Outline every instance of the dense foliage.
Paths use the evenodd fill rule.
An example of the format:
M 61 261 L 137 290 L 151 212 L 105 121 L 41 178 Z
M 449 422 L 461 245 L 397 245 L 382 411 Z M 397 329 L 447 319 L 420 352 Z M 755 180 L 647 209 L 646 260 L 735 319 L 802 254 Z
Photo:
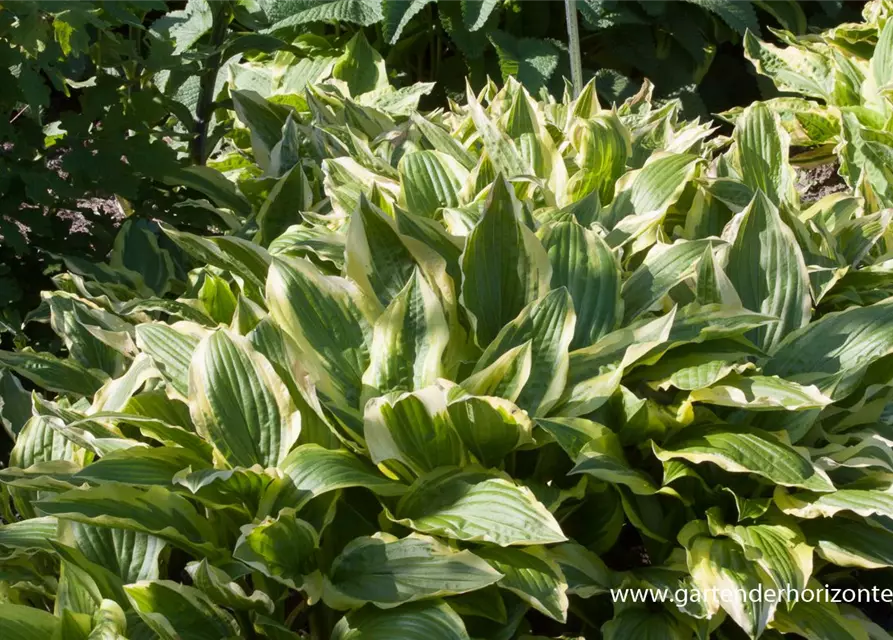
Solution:
M 889 215 L 859 189 L 802 209 L 789 156 L 790 135 L 770 107 L 757 103 L 738 114 L 731 137 L 718 136 L 710 124 L 680 119 L 680 102 L 654 104 L 649 84 L 616 108 L 601 107 L 592 83 L 576 98 L 536 99 L 513 79 L 424 116 L 416 106 L 430 86 L 392 87 L 381 56 L 359 34 L 307 84 L 307 63 L 262 58 L 237 64 L 255 80 L 230 91 L 233 114 L 218 114 L 225 134 L 194 186 L 210 199 L 202 205 L 231 230 L 207 237 L 161 222 L 162 235 L 133 220 L 121 226 L 109 262 L 78 262 L 55 279 L 34 319 L 46 321 L 66 347 L 64 357 L 28 349 L 1 352 L 4 426 L 16 440 L 2 482 L 0 629 L 7 638 L 487 638 L 729 638 L 733 637 L 884 638 L 890 611 L 827 603 L 731 601 L 612 603 L 613 588 L 889 587 L 893 554 L 890 444 L 893 347 Z M 890 40 L 880 35 L 873 58 L 878 73 L 892 79 Z M 282 84 L 282 69 L 299 69 L 300 93 Z M 37 389 L 26 393 L 16 375 Z
M 791 144 L 801 148 L 794 161 L 805 166 L 833 163 L 848 186 L 859 194 L 871 210 L 885 209 L 893 205 L 893 186 L 888 175 L 890 160 L 893 156 L 893 138 L 890 133 L 891 104 L 889 98 L 891 89 L 889 52 L 893 46 L 893 21 L 889 21 L 891 6 L 882 2 L 866 5 L 863 22 L 842 24 L 820 34 L 799 38 L 788 32 L 777 33 L 784 46 L 775 46 L 748 34 L 745 41 L 745 51 L 759 72 L 769 77 L 783 96 L 766 101 L 766 105 L 777 114 L 791 137 Z
M 7 88 L 0 101 L 0 285 L 0 334 L 6 344 L 45 339 L 28 326 L 20 336 L 23 316 L 39 302 L 35 292 L 50 285 L 49 276 L 65 267 L 63 258 L 100 259 L 109 253 L 121 219 L 164 220 L 204 233 L 222 224 L 206 207 L 194 204 L 208 196 L 189 191 L 206 182 L 181 168 L 204 163 L 231 124 L 224 119 L 229 87 L 298 94 L 306 83 L 324 78 L 360 33 L 385 56 L 396 87 L 438 80 L 423 103 L 430 107 L 461 96 L 467 76 L 477 89 L 490 77 L 516 77 L 534 94 L 546 89 L 559 96 L 570 67 L 564 3 L 547 1 L 484 1 L 280 0 L 105 1 L 21 0 L 4 4 L 0 25 L 0 65 Z M 645 75 L 657 80 L 657 97 L 680 95 L 689 113 L 705 114 L 755 97 L 753 78 L 747 75 L 739 46 L 747 29 L 759 34 L 771 24 L 801 35 L 810 24 L 846 17 L 852 10 L 834 3 L 695 1 L 683 3 L 579 1 L 580 42 L 584 79 L 599 71 L 597 89 L 604 100 L 618 102 L 635 93 Z M 697 88 L 712 68 L 723 80 L 708 84 L 720 90 L 705 94 Z

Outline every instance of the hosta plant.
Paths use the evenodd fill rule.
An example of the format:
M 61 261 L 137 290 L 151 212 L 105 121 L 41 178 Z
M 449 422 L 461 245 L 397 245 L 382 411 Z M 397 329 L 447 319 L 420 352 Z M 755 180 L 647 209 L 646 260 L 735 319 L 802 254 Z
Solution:
M 887 209 L 893 204 L 893 187 L 887 174 L 893 148 L 890 127 L 893 105 L 890 92 L 893 85 L 893 23 L 889 19 L 893 6 L 887 0 L 875 0 L 866 4 L 863 11 L 864 22 L 843 24 L 818 34 L 796 36 L 786 31 L 775 32 L 782 44 L 778 46 L 762 41 L 749 32 L 745 38 L 745 52 L 760 73 L 770 78 L 782 95 L 766 101 L 766 105 L 776 113 L 791 136 L 790 144 L 799 149 L 794 161 L 807 167 L 835 161 L 839 166 L 839 173 L 849 187 L 860 195 L 871 210 Z M 729 115 L 736 118 L 741 109 L 734 109 Z
M 121 253 L 140 250 L 141 263 L 78 264 L 57 279 L 39 314 L 68 346 L 66 359 L 28 350 L 0 353 L 5 370 L 2 416 L 16 443 L 2 482 L 0 634 L 5 638 L 297 638 L 447 640 L 531 638 L 885 638 L 886 611 L 827 602 L 753 602 L 737 590 L 889 585 L 893 551 L 890 443 L 893 335 L 886 236 L 857 197 L 853 208 L 821 212 L 840 225 L 828 238 L 799 210 L 783 127 L 763 105 L 744 110 L 730 139 L 712 137 L 709 126 L 676 120 L 677 105 L 653 106 L 646 91 L 614 109 L 601 108 L 589 86 L 577 100 L 535 102 L 521 86 L 492 87 L 445 112 L 423 115 L 351 90 L 352 76 L 309 89 L 298 99 L 267 101 L 254 92 L 234 93 L 232 102 L 243 125 L 214 163 L 233 180 L 215 183 L 237 231 L 208 238 L 162 227 L 194 266 L 183 279 L 168 269 L 169 255 L 157 244 L 119 242 Z M 648 604 L 611 597 L 618 588 L 708 593 L 716 587 L 739 596 L 693 600 L 674 595 Z M 150 295 L 149 280 L 165 282 L 166 296 Z M 36 388 L 29 397 L 17 376 Z

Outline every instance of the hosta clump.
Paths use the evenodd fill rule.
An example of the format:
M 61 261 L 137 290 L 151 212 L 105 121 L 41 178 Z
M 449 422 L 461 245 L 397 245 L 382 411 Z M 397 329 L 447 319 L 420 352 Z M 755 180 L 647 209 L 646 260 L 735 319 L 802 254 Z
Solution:
M 195 263 L 185 282 L 173 279 L 162 250 L 144 245 L 145 274 L 162 279 L 179 298 L 146 298 L 133 271 L 93 264 L 59 277 L 41 312 L 69 348 L 66 360 L 30 351 L 4 354 L 4 417 L 16 441 L 9 467 L 0 473 L 5 493 L 0 630 L 25 637 L 228 638 L 434 639 L 580 637 L 883 637 L 883 612 L 827 602 L 750 602 L 736 590 L 884 585 L 893 564 L 889 451 L 893 314 L 884 262 L 889 242 L 857 197 L 849 214 L 834 210 L 840 233 L 823 235 L 800 210 L 782 126 L 763 105 L 745 109 L 731 139 L 710 138 L 710 126 L 676 121 L 677 105 L 653 106 L 646 91 L 615 109 L 601 109 L 589 88 L 576 100 L 536 102 L 516 84 L 489 89 L 442 114 L 394 113 L 334 82 L 291 100 L 267 101 L 255 94 L 236 93 L 234 103 L 251 139 L 234 133 L 232 152 L 230 195 L 242 188 L 259 207 L 235 234 L 204 238 L 165 227 L 164 231 Z M 613 603 L 610 589 L 731 589 L 732 598 Z M 10 370 L 41 389 L 28 399 Z
M 893 82 L 893 23 L 889 19 L 893 6 L 886 0 L 873 0 L 864 6 L 862 23 L 844 23 L 821 33 L 797 36 L 787 31 L 774 32 L 783 46 L 764 42 L 749 32 L 745 38 L 745 52 L 759 73 L 768 76 L 783 95 L 764 102 L 776 113 L 791 136 L 791 144 L 800 148 L 794 161 L 806 167 L 832 162 L 839 164 L 839 173 L 849 187 L 860 195 L 871 212 L 893 206 L 893 188 L 886 170 L 890 163 L 893 142 L 888 129 L 893 107 L 890 98 L 890 87 Z M 740 108 L 728 113 L 734 118 L 740 112 Z

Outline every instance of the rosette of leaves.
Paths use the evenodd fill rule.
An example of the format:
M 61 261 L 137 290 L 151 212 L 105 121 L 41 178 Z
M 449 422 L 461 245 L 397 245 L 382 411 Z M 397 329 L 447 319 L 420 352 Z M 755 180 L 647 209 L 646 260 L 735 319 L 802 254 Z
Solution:
M 848 227 L 836 256 L 801 216 L 782 126 L 759 104 L 744 112 L 731 139 L 704 140 L 708 127 L 674 121 L 672 108 L 653 109 L 645 93 L 609 111 L 594 101 L 591 86 L 577 101 L 536 102 L 518 85 L 490 89 L 445 113 L 399 115 L 356 102 L 336 84 L 305 92 L 308 112 L 286 107 L 278 139 L 264 155 L 282 105 L 238 94 L 270 116 L 249 124 L 249 159 L 286 169 L 240 232 L 203 238 L 165 225 L 164 234 L 194 261 L 183 282 L 168 274 L 164 249 L 147 263 L 173 294 L 148 296 L 128 269 L 104 263 L 56 276 L 57 290 L 44 293 L 47 320 L 67 346 L 67 358 L 32 351 L 4 352 L 3 423 L 16 439 L 9 466 L 2 471 L 0 631 L 4 637 L 448 639 L 594 637 L 885 637 L 878 612 L 827 602 L 753 602 L 740 597 L 648 604 L 611 601 L 610 589 L 798 590 L 819 585 L 883 585 L 893 565 L 889 462 L 893 303 L 848 294 L 858 283 L 883 282 L 886 241 L 871 225 Z M 847 255 L 849 273 L 820 263 Z M 291 153 L 294 148 L 315 149 L 322 160 Z M 288 186 L 288 208 L 273 205 Z
M 793 161 L 807 167 L 834 162 L 850 190 L 863 198 L 870 212 L 888 208 L 893 204 L 893 189 L 886 174 L 893 143 L 888 134 L 891 113 L 890 87 L 893 82 L 893 24 L 888 20 L 891 10 L 891 3 L 878 0 L 866 4 L 863 11 L 864 21 L 859 23 L 845 23 L 817 34 L 797 36 L 787 31 L 775 32 L 781 46 L 762 41 L 750 32 L 745 38 L 745 53 L 759 72 L 771 79 L 781 95 L 764 103 L 777 114 L 791 137 L 791 145 L 799 149 Z M 733 119 L 741 110 L 737 109 L 728 113 Z

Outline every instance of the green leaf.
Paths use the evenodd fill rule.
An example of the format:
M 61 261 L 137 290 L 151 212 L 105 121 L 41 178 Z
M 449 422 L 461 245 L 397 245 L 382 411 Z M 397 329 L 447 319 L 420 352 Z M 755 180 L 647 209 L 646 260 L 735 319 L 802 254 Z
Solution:
M 42 388 L 59 393 L 68 393 L 83 396 L 92 396 L 103 384 L 105 374 L 100 371 L 88 369 L 70 359 L 60 359 L 49 353 L 26 350 L 18 352 L 0 351 L 0 365 L 7 367 Z
M 230 464 L 249 467 L 257 463 L 265 467 L 276 466 L 283 460 L 297 439 L 300 429 L 300 416 L 286 386 L 280 379 L 270 362 L 252 346 L 248 339 L 219 329 L 207 337 L 197 347 L 190 366 L 189 383 L 190 412 L 198 430 Z
M 790 138 L 772 111 L 760 102 L 745 108 L 738 120 L 733 134 L 743 182 L 756 191 L 761 191 L 777 205 L 791 199 L 790 193 L 793 187 L 793 173 L 789 164 L 788 153 Z
M 704 603 L 709 615 L 714 615 L 721 607 L 747 635 L 755 639 L 762 633 L 773 616 L 777 603 L 768 599 L 750 599 L 745 595 L 752 589 L 774 588 L 774 583 L 754 564 L 747 559 L 743 550 L 734 541 L 697 536 L 687 546 L 688 566 L 695 586 L 706 595 Z M 718 597 L 719 592 L 725 597 Z
M 870 364 L 893 350 L 893 303 L 888 300 L 870 306 L 850 308 L 840 312 L 828 314 L 785 339 L 763 369 L 767 375 L 775 375 L 804 384 L 814 384 L 826 395 L 836 400 L 843 398 L 855 389 Z
M 242 278 L 262 292 L 271 258 L 263 248 L 247 240 L 233 236 L 204 237 L 181 231 L 162 223 L 161 227 L 165 234 L 184 251 L 202 263 L 218 267 Z
M 4 548 L 30 551 L 45 550 L 53 550 L 49 541 L 57 538 L 58 532 L 58 521 L 55 517 L 47 516 L 48 517 L 31 518 L 24 520 L 0 525 L 0 547 Z
M 568 609 L 567 584 L 560 567 L 548 554 L 547 550 L 537 547 L 521 549 L 491 547 L 478 550 L 476 554 L 484 559 L 497 571 L 504 575 L 498 582 L 499 587 L 514 593 L 536 610 L 562 623 L 566 622 Z
M 281 7 L 274 11 L 270 17 L 277 21 L 269 30 L 273 33 L 311 22 L 327 21 L 342 22 L 350 22 L 364 26 L 368 26 L 380 22 L 383 18 L 381 0 L 298 0 L 294 2 L 277 2 Z
M 566 539 L 555 519 L 542 504 L 538 502 L 530 490 L 481 471 L 440 468 L 420 478 L 400 501 L 394 514 L 395 521 L 421 532 L 439 535 L 459 540 L 491 542 L 500 546 L 545 544 L 562 542 Z
M 749 30 L 744 37 L 744 49 L 746 57 L 753 63 L 758 72 L 771 78 L 779 90 L 796 94 L 800 94 L 828 101 L 833 89 L 833 79 L 832 68 L 828 57 L 804 47 L 791 46 L 783 48 L 762 41 Z
M 118 577 L 123 584 L 159 578 L 159 559 L 165 548 L 164 542 L 157 537 L 133 530 L 95 526 L 78 522 L 68 522 L 61 539 L 80 551 L 87 560 L 103 568 Z
M 287 478 L 282 483 L 271 487 L 264 499 L 267 505 L 289 506 L 299 509 L 313 497 L 335 490 L 350 487 L 364 487 L 377 494 L 387 496 L 400 495 L 406 491 L 406 486 L 385 477 L 366 461 L 345 450 L 329 450 L 314 444 L 305 444 L 296 448 L 277 466 Z M 265 513 L 274 513 L 279 511 L 267 508 Z
M 621 294 L 624 306 L 624 319 L 628 322 L 633 320 L 659 302 L 669 291 L 674 286 L 694 273 L 698 260 L 707 248 L 713 246 L 714 240 L 695 240 L 693 241 L 679 241 L 673 244 L 656 244 L 650 249 L 643 262 L 629 277 L 623 285 Z
M 631 606 L 618 612 L 613 619 L 603 625 L 601 631 L 605 640 L 625 640 L 629 638 L 635 638 L 643 640 L 687 640 L 692 637 L 692 630 L 681 621 L 673 616 L 670 610 L 653 611 L 641 606 Z
M 491 187 L 482 217 L 469 236 L 462 257 L 462 303 L 473 318 L 476 338 L 479 345 L 485 348 L 495 338 L 500 329 L 514 319 L 524 307 L 539 298 L 550 289 L 551 267 L 546 253 L 534 234 L 521 223 L 518 203 L 509 184 L 503 179 L 498 179 Z
M 258 234 L 254 240 L 262 246 L 269 246 L 272 241 L 282 235 L 291 225 L 299 223 L 302 219 L 301 211 L 310 210 L 312 203 L 312 193 L 310 184 L 301 166 L 295 165 L 279 178 L 262 205 L 257 215 Z
M 531 424 L 527 414 L 511 402 L 502 398 L 469 396 L 454 388 L 449 395 L 448 413 L 453 426 L 465 446 L 481 464 L 488 468 L 497 467 L 509 453 L 521 445 L 531 440 Z
M 268 594 L 258 589 L 248 596 L 243 588 L 225 571 L 208 563 L 205 558 L 199 562 L 192 562 L 187 565 L 186 569 L 195 587 L 205 593 L 211 601 L 218 605 L 237 611 L 254 611 L 260 614 L 272 614 L 274 610 L 274 605 Z
M 689 397 L 692 401 L 725 406 L 746 408 L 753 411 L 783 409 L 794 411 L 823 408 L 832 402 L 831 398 L 826 397 L 814 386 L 803 386 L 776 376 L 744 376 L 733 374 L 723 378 L 713 385 L 693 391 Z
M 705 247 L 704 253 L 699 262 L 696 280 L 696 301 L 701 305 L 714 304 L 721 304 L 732 307 L 741 307 L 741 301 L 731 282 L 725 272 L 717 261 L 717 254 L 712 245 Z
M 588 346 L 616 328 L 622 316 L 622 305 L 620 297 L 622 272 L 618 259 L 604 241 L 596 232 L 581 225 L 572 219 L 545 225 L 538 230 L 537 235 L 545 248 L 552 266 L 551 287 L 555 289 L 565 287 L 570 294 L 576 314 L 574 337 L 569 348 L 575 349 Z
M 581 447 L 575 459 L 575 466 L 567 475 L 584 473 L 605 482 L 628 486 L 633 493 L 641 495 L 651 495 L 659 491 L 655 481 L 644 471 L 631 467 L 624 454 L 619 440 L 614 432 L 603 426 L 593 422 L 584 427 L 581 423 L 587 422 L 581 419 L 566 419 L 564 433 L 575 427 L 580 430 L 576 435 L 584 431 L 593 437 Z M 552 425 L 562 424 L 553 421 Z
M 545 86 L 558 67 L 560 56 L 559 49 L 549 41 L 535 38 L 517 38 L 507 32 L 499 30 L 495 30 L 489 33 L 489 38 L 496 50 L 498 57 L 503 80 L 514 77 L 528 89 L 532 92 L 536 92 Z
M 744 212 L 733 243 L 729 251 L 726 272 L 739 294 L 745 308 L 779 317 L 778 323 L 756 329 L 750 334 L 755 344 L 770 352 L 776 349 L 784 337 L 808 324 L 811 314 L 810 284 L 804 258 L 793 232 L 782 220 L 778 210 L 762 192 L 758 191 Z
M 806 588 L 813 571 L 813 547 L 808 544 L 799 529 L 794 524 L 758 524 L 747 526 L 726 526 L 715 521 L 712 508 L 707 513 L 709 527 L 714 534 L 727 536 L 739 544 L 747 557 L 757 563 L 774 581 L 778 589 L 801 592 Z
M 611 571 L 597 555 L 581 545 L 574 542 L 568 542 L 549 548 L 549 557 L 556 562 L 561 569 L 568 583 L 567 593 L 580 596 L 582 598 L 588 598 L 598 594 L 607 593 L 614 583 L 614 578 Z
M 431 0 L 386 0 L 382 5 L 384 16 L 384 22 L 382 26 L 383 32 L 386 39 L 389 44 L 393 45 L 397 43 L 403 30 L 414 16 L 420 12 Z
M 789 493 L 781 487 L 777 487 L 773 499 L 777 506 L 786 513 L 801 518 L 809 519 L 821 517 L 831 517 L 841 512 L 851 512 L 864 517 L 876 515 L 880 516 L 893 517 L 893 495 L 882 491 L 859 489 L 841 489 L 827 494 L 797 493 Z
M 125 587 L 130 601 L 140 618 L 163 640 L 177 640 L 186 637 L 204 640 L 238 637 L 240 632 L 239 627 L 232 615 L 217 606 L 202 592 L 197 589 L 166 580 L 142 581 Z
M 462 164 L 451 156 L 437 151 L 423 150 L 406 154 L 400 160 L 398 167 L 401 180 L 402 194 L 409 212 L 424 217 L 433 217 L 438 209 L 445 207 L 456 207 L 460 205 L 460 192 L 468 177 L 468 172 Z
M 285 509 L 275 519 L 267 518 L 258 524 L 249 524 L 242 527 L 241 535 L 235 546 L 233 556 L 255 570 L 293 589 L 304 589 L 307 577 L 316 570 L 316 558 L 315 549 L 318 544 L 318 535 L 314 528 L 308 523 L 296 517 L 293 509 Z
M 256 162 L 265 173 L 270 168 L 273 150 L 282 138 L 282 132 L 286 122 L 288 111 L 268 101 L 255 91 L 246 90 L 242 91 L 231 91 L 234 108 L 239 119 L 249 128 L 252 148 Z
M 859 621 L 843 615 L 836 604 L 824 601 L 820 602 L 805 602 L 801 600 L 789 611 L 782 607 L 776 610 L 773 622 L 773 627 L 782 633 L 793 634 L 809 638 L 841 638 L 863 640 L 867 640 L 871 638 Z M 824 588 L 814 581 L 809 587 L 818 590 Z M 880 638 L 884 636 L 874 636 Z
M 72 480 L 78 484 L 85 482 L 92 484 L 98 484 L 119 482 L 134 485 L 153 485 L 168 486 L 176 474 L 183 469 L 191 466 L 200 469 L 209 465 L 200 455 L 181 447 L 133 447 L 108 453 L 72 476 Z
M 495 171 L 506 179 L 525 174 L 529 174 L 530 170 L 524 163 L 515 144 L 490 118 L 477 100 L 469 85 L 466 89 L 469 113 L 489 159 Z M 491 194 L 488 203 L 494 198 L 494 192 L 498 193 L 500 199 L 506 198 L 509 189 L 507 184 L 498 184 L 502 181 L 498 180 L 491 189 Z
M 611 112 L 596 113 L 585 119 L 577 119 L 569 132 L 569 140 L 576 152 L 575 162 L 580 169 L 572 175 L 567 187 L 567 195 L 570 200 L 579 203 L 590 193 L 594 193 L 601 203 L 607 203 L 614 199 L 615 191 L 615 184 L 626 169 L 632 152 L 630 136 L 630 132 L 615 112 Z
M 114 269 L 122 268 L 139 273 L 148 287 L 158 295 L 164 295 L 169 289 L 170 281 L 176 270 L 169 252 L 159 247 L 157 237 L 146 224 L 132 219 L 124 222 L 116 236 L 109 264 Z
M 161 323 L 142 323 L 136 327 L 137 346 L 151 358 L 154 365 L 175 390 L 184 398 L 188 397 L 188 375 L 190 362 L 200 340 L 195 331 L 186 324 L 173 326 Z
M 406 285 L 393 299 L 374 325 L 370 352 L 371 362 L 363 377 L 363 382 L 382 394 L 394 391 L 411 391 L 433 384 L 442 374 L 442 358 L 450 337 L 450 331 L 445 314 L 436 294 L 420 271 L 415 270 Z
M 399 233 L 394 220 L 361 195 L 358 207 L 352 214 L 348 234 L 345 254 L 347 275 L 369 296 L 377 299 L 382 305 L 387 306 L 403 290 L 415 271 L 417 264 L 415 258 L 405 243 L 406 238 Z
M 325 275 L 307 260 L 289 260 L 275 258 L 270 268 L 266 294 L 271 316 L 295 342 L 301 350 L 304 358 L 303 364 L 313 376 L 321 391 L 335 400 L 356 406 L 359 400 L 363 374 L 369 364 L 368 341 L 371 330 L 369 312 L 360 292 L 353 283 L 343 278 Z
M 436 384 L 416 392 L 389 395 L 373 399 L 366 405 L 364 418 L 365 428 L 365 437 L 371 458 L 377 464 L 390 460 L 396 460 L 408 466 L 418 475 L 442 466 L 461 466 L 465 460 L 465 452 L 461 439 L 451 423 L 447 409 L 445 388 Z
M 699 168 L 701 161 L 699 157 L 686 154 L 662 153 L 653 155 L 644 167 L 631 175 L 632 184 L 629 189 L 618 194 L 610 208 L 603 211 L 602 219 L 606 227 L 616 231 L 606 238 L 606 242 L 613 247 L 618 245 L 610 236 L 627 235 L 620 222 L 629 217 L 631 221 L 638 221 L 640 216 L 647 222 L 661 220 L 669 208 L 676 202 Z M 642 228 L 632 233 L 633 238 L 642 232 Z
M 466 169 L 473 169 L 476 163 L 475 157 L 447 131 L 427 118 L 414 111 L 410 116 L 412 122 L 436 151 L 450 156 Z
M 391 640 L 469 640 L 469 636 L 461 617 L 446 604 L 437 600 L 428 602 L 411 603 L 395 609 L 382 610 L 369 606 L 349 613 L 336 624 L 330 640 L 363 640 L 367 638 L 387 638 Z
M 1 603 L 0 608 L 0 633 L 5 640 L 39 640 L 53 638 L 60 624 L 60 619 L 45 611 L 32 607 L 9 603 Z
M 740 35 L 744 35 L 749 30 L 759 33 L 759 24 L 756 13 L 750 3 L 738 2 L 725 2 L 721 0 L 685 0 L 715 14 Z
M 752 428 L 728 425 L 688 426 L 662 445 L 653 445 L 656 456 L 662 461 L 681 459 L 696 463 L 710 462 L 727 471 L 735 473 L 753 473 L 782 486 L 801 487 L 817 491 L 834 491 L 834 486 L 824 472 L 813 466 L 809 459 L 792 447 L 782 443 L 766 432 Z
M 36 507 L 45 513 L 87 524 L 122 528 L 153 535 L 200 556 L 216 557 L 224 554 L 214 543 L 216 537 L 208 521 L 199 515 L 193 506 L 185 499 L 161 487 L 152 487 L 145 489 L 123 485 L 104 485 L 86 489 L 75 489 L 35 503 Z
M 209 316 L 217 322 L 223 324 L 231 323 L 236 306 L 236 299 L 227 282 L 223 279 L 206 271 L 202 285 L 198 293 L 198 297 Z
M 337 59 L 334 65 L 332 73 L 333 77 L 346 82 L 352 96 L 356 97 L 362 94 L 388 85 L 387 74 L 383 59 L 376 49 L 370 46 L 361 29 L 348 43 L 342 56 Z
M 893 566 L 893 533 L 884 528 L 854 519 L 839 517 L 819 518 L 809 521 L 803 522 L 801 526 L 805 535 L 821 557 L 836 566 L 875 569 Z
M 585 445 L 591 441 L 603 435 L 605 428 L 601 425 L 588 419 L 560 417 L 551 417 L 536 419 L 536 425 L 548 433 L 567 454 L 572 459 L 576 459 Z
M 532 368 L 532 340 L 528 340 L 522 344 L 507 351 L 486 367 L 462 381 L 461 386 L 468 392 L 476 395 L 497 396 L 513 402 L 517 399 L 529 379 Z
M 473 373 L 478 373 L 497 362 L 499 358 L 513 349 L 530 342 L 532 362 L 528 378 L 515 402 L 532 415 L 545 415 L 556 402 L 564 389 L 568 364 L 568 349 L 574 334 L 575 317 L 572 299 L 566 289 L 560 288 L 552 291 L 524 308 L 516 318 L 502 328 L 477 362 Z
M 220 172 L 210 167 L 204 166 L 189 166 L 180 168 L 177 171 L 164 176 L 163 181 L 168 184 L 187 187 L 195 190 L 207 196 L 218 206 L 232 211 L 237 214 L 248 215 L 251 211 L 251 206 L 249 202 L 242 194 L 238 192 L 235 185 Z M 144 267 L 140 267 L 137 272 L 142 273 Z
M 211 4 L 205 0 L 189 0 L 186 5 L 185 10 L 170 12 L 153 25 L 153 29 L 159 29 L 165 31 L 174 42 L 174 54 L 181 54 L 189 50 L 212 28 L 214 20 L 214 14 Z
M 417 600 L 459 594 L 477 590 L 500 580 L 501 574 L 471 552 L 455 550 L 427 536 L 412 534 L 402 539 L 381 533 L 371 537 L 354 538 L 333 562 L 328 574 L 324 599 L 331 606 L 338 608 L 354 607 L 369 602 L 386 609 Z

